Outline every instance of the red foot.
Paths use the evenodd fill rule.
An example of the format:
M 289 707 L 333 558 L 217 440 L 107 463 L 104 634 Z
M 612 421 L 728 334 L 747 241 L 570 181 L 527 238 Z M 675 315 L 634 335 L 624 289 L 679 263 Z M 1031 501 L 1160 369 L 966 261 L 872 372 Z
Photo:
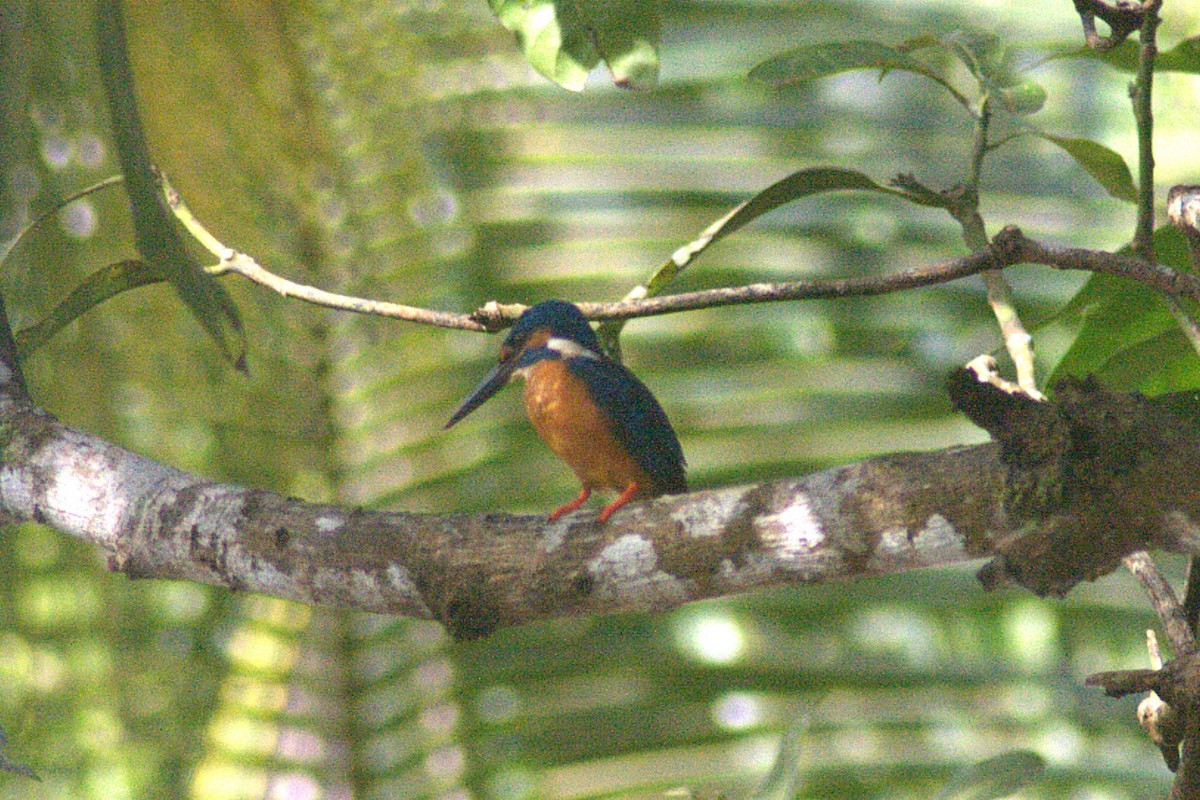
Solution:
M 606 522 L 615 512 L 635 498 L 641 488 L 637 482 L 631 482 L 621 493 L 618 497 L 605 507 L 600 513 L 598 517 L 598 522 Z
M 549 516 L 549 520 L 553 521 L 568 513 L 575 511 L 585 503 L 590 496 L 591 492 L 590 488 L 584 487 L 579 495 L 572 501 L 562 506 L 556 510 Z

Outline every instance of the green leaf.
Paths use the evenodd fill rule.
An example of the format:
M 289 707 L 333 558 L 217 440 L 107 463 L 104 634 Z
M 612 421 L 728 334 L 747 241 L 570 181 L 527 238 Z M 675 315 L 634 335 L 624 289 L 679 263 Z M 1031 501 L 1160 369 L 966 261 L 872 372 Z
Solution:
M 1114 68 L 1131 73 L 1137 70 L 1138 58 L 1138 48 L 1136 42 L 1129 39 L 1114 49 L 1102 52 L 1086 47 L 1071 47 L 1055 54 L 1050 58 L 1085 58 L 1101 61 Z M 1193 74 L 1200 74 L 1200 35 L 1183 40 L 1171 49 L 1159 53 L 1155 63 L 1155 72 L 1179 72 Z
M 1003 106 L 1010 113 L 1020 116 L 1028 116 L 1041 110 L 1047 98 L 1046 90 L 1037 82 L 1029 80 L 999 90 L 993 95 Z
M 1111 275 L 1098 274 L 1091 277 L 1059 316 L 1078 316 L 1084 320 L 1071 347 L 1056 366 L 1048 381 L 1051 385 L 1064 376 L 1095 375 L 1116 389 L 1154 394 L 1200 387 L 1200 357 L 1181 332 L 1175 317 L 1160 294 L 1142 284 Z M 1170 225 L 1156 231 L 1154 241 L 1159 263 L 1183 271 L 1189 270 L 1190 257 L 1184 237 Z
M 127 55 L 125 33 L 119 0 L 104 0 L 96 7 L 96 27 L 99 65 L 110 110 L 113 136 L 124 176 L 124 186 L 130 201 L 137 251 L 147 263 L 163 271 L 181 299 L 216 343 L 225 357 L 239 370 L 245 371 L 246 340 L 237 308 L 224 288 L 189 255 L 174 219 L 167 208 L 154 173 L 137 105 L 132 72 Z
M 1155 65 L 1157 71 L 1174 71 L 1200 75 L 1200 36 L 1195 36 L 1184 40 L 1171 49 L 1160 53 Z
M 1100 183 L 1111 196 L 1132 203 L 1136 202 L 1137 192 L 1131 173 L 1123 158 L 1119 154 L 1107 147 L 1091 140 L 1082 138 L 1053 136 L 1045 133 L 1035 132 L 1040 136 L 1063 149 L 1082 167 Z
M 749 78 L 774 86 L 780 86 L 825 77 L 844 72 L 863 69 L 880 69 L 884 73 L 893 70 L 903 70 L 929 78 L 950 92 L 960 104 L 969 107 L 968 101 L 941 75 L 923 62 L 909 55 L 903 49 L 868 40 L 825 43 L 797 48 L 774 57 L 754 67 L 749 74 Z M 928 46 L 922 39 L 920 45 L 910 42 L 901 46 L 911 50 L 916 46 Z
M 542 74 L 566 89 L 579 92 L 584 88 L 589 71 L 602 60 L 609 66 L 615 84 L 625 88 L 648 89 L 656 85 L 659 65 L 657 50 L 659 28 L 658 3 L 629 0 L 584 4 L 555 0 L 489 0 L 491 8 L 503 25 L 516 33 L 526 60 Z
M 675 251 L 670 259 L 660 267 L 646 283 L 644 296 L 651 297 L 658 295 L 698 256 L 716 242 L 757 218 L 791 201 L 815 194 L 832 191 L 849 190 L 875 191 L 902 197 L 921 205 L 938 205 L 935 197 L 928 203 L 912 193 L 880 185 L 865 174 L 852 170 L 834 167 L 813 167 L 798 171 L 773 184 L 753 197 L 737 206 L 707 227 L 698 237 Z M 599 325 L 598 334 L 605 347 L 614 358 L 620 359 L 619 337 L 626 320 L 611 320 Z
M 984 87 L 991 89 L 1011 87 L 1021 83 L 1020 72 L 1016 64 L 1013 50 L 1005 45 L 996 34 L 975 32 L 959 29 L 944 36 L 941 41 L 948 51 L 954 54 L 980 83 Z
M 1200 388 L 1200 361 L 1195 348 L 1176 323 L 1172 324 L 1156 335 L 1140 341 L 1128 342 L 1109 359 L 1098 373 L 1106 385 L 1136 387 L 1136 391 L 1149 396 L 1154 396 Z
M 921 203 L 907 193 L 880 185 L 866 175 L 853 170 L 831 167 L 815 167 L 801 170 L 786 177 L 739 205 L 711 224 L 695 239 L 675 251 L 669 260 L 659 267 L 646 283 L 643 296 L 652 297 L 662 293 L 675 277 L 712 244 L 739 229 L 755 219 L 786 203 L 817 193 L 842 190 L 859 190 L 876 191 L 903 197 L 914 202 Z M 626 320 L 612 320 L 601 323 L 597 332 L 607 351 L 615 358 L 620 359 L 619 337 Z
M 1017 750 L 986 759 L 960 769 L 946 786 L 935 796 L 934 800 L 992 800 L 1008 796 L 1037 778 L 1044 772 L 1045 762 L 1038 754 L 1026 750 Z
M 833 167 L 814 167 L 801 170 L 773 184 L 755 196 L 739 205 L 709 226 L 695 239 L 675 252 L 669 265 L 682 269 L 709 246 L 757 218 L 788 202 L 818 193 L 843 190 L 859 190 L 876 191 L 908 198 L 906 194 L 879 184 L 864 174 L 853 170 Z
M 53 311 L 36 324 L 21 330 L 15 336 L 19 355 L 22 361 L 44 344 L 68 324 L 102 303 L 123 292 L 142 286 L 167 280 L 164 271 L 145 262 L 134 260 L 128 260 L 108 265 L 93 273 L 73 290 L 67 298 L 57 305 Z

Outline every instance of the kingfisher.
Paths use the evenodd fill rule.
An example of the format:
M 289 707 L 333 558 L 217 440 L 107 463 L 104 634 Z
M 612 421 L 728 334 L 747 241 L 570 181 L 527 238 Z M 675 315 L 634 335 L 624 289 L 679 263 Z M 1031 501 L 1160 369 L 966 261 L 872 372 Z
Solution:
M 663 409 L 648 388 L 622 364 L 606 356 L 597 337 L 577 305 L 561 300 L 547 300 L 527 309 L 514 324 L 501 347 L 498 362 L 455 412 L 444 428 L 451 427 L 489 399 L 515 377 L 524 378 L 524 403 L 531 423 L 552 451 L 571 468 L 583 486 L 578 497 L 554 511 L 549 519 L 554 520 L 581 507 L 595 489 L 613 490 L 618 496 L 600 511 L 599 522 L 605 522 L 620 508 L 633 500 L 686 492 L 685 461 L 679 441 Z

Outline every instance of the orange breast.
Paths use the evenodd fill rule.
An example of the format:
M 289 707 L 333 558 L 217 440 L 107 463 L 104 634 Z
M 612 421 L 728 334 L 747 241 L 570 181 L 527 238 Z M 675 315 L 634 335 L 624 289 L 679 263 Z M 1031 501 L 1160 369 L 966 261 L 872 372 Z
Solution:
M 527 371 L 524 397 L 529 418 L 540 435 L 554 453 L 570 467 L 585 487 L 609 489 L 620 492 L 635 480 L 644 490 L 652 485 L 651 479 L 624 449 L 616 438 L 609 422 L 591 400 L 583 381 L 570 373 L 565 363 L 560 360 L 548 359 L 536 363 Z

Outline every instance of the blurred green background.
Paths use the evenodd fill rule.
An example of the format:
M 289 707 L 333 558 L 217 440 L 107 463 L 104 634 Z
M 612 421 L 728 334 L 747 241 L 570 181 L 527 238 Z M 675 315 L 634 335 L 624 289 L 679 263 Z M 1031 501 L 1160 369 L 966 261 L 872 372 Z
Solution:
M 435 624 L 322 610 L 186 584 L 136 583 L 104 572 L 101 554 L 54 531 L 26 524 L 0 534 L 0 719 L 11 756 L 41 774 L 41 783 L 0 772 L 0 798 L 533 798 L 656 797 L 683 786 L 699 797 L 746 796 L 764 779 L 785 728 L 798 735 L 799 798 L 932 798 L 956 768 L 1017 748 L 1037 752 L 1048 768 L 1017 797 L 1115 799 L 1165 795 L 1170 775 L 1134 723 L 1134 701 L 1108 701 L 1080 685 L 1090 671 L 1145 666 L 1146 607 L 1128 576 L 1115 574 L 1053 603 L 1018 592 L 984 595 L 969 569 L 947 569 L 699 603 L 666 615 L 571 619 L 504 631 L 485 641 L 455 646 Z M 1081 41 L 1071 3 L 908 2 L 663 2 L 660 85 L 645 93 L 618 90 L 601 67 L 581 93 L 566 92 L 535 73 L 484 2 L 288 2 L 125 3 L 131 56 L 153 155 L 210 231 L 281 275 L 330 290 L 460 312 L 498 301 L 616 300 L 729 207 L 800 167 L 827 164 L 861 169 L 882 182 L 906 172 L 939 189 L 965 178 L 972 120 L 930 82 L 911 75 L 856 72 L 779 90 L 746 81 L 752 66 L 793 46 L 849 38 L 902 39 L 969 26 L 1011 42 L 1050 98 L 1033 122 L 1058 135 L 1091 137 L 1136 160 L 1125 74 L 1091 59 L 1042 60 Z M 314 500 L 423 511 L 547 511 L 575 494 L 574 478 L 538 443 L 511 390 L 447 434 L 441 425 L 495 356 L 496 339 L 323 311 L 226 277 L 248 331 L 250 377 L 232 371 L 165 284 L 128 292 L 72 324 L 25 365 L 35 400 L 70 423 L 185 470 Z M 1001 345 L 979 281 L 971 280 L 899 296 L 716 309 L 631 322 L 622 341 L 627 362 L 657 394 L 678 429 L 697 489 L 792 474 L 890 452 L 980 442 L 986 437 L 953 412 L 942 389 L 948 370 Z M 91 2 L 7 0 L 0 12 L 0 242 L 75 192 L 118 171 L 95 61 Z M 671 288 L 681 290 L 800 278 L 881 274 L 965 252 L 956 226 L 945 214 L 880 196 L 841 193 L 789 204 L 712 248 Z M 992 233 L 1010 222 L 1055 243 L 1116 249 L 1132 234 L 1133 207 L 1110 197 L 1063 152 L 1036 138 L 1018 138 L 986 162 L 982 207 Z M 133 255 L 127 200 L 117 187 L 65 205 L 15 245 L 0 276 L 15 327 L 32 325 L 94 269 Z M 1159 75 L 1160 185 L 1195 179 L 1200 85 L 1187 73 Z M 1087 277 L 1024 266 L 1007 271 L 1027 323 L 1049 321 Z M 1043 377 L 1073 342 L 1077 316 L 1040 327 L 1035 338 Z M 1197 31 L 1200 10 L 1167 2 L 1163 48 Z

